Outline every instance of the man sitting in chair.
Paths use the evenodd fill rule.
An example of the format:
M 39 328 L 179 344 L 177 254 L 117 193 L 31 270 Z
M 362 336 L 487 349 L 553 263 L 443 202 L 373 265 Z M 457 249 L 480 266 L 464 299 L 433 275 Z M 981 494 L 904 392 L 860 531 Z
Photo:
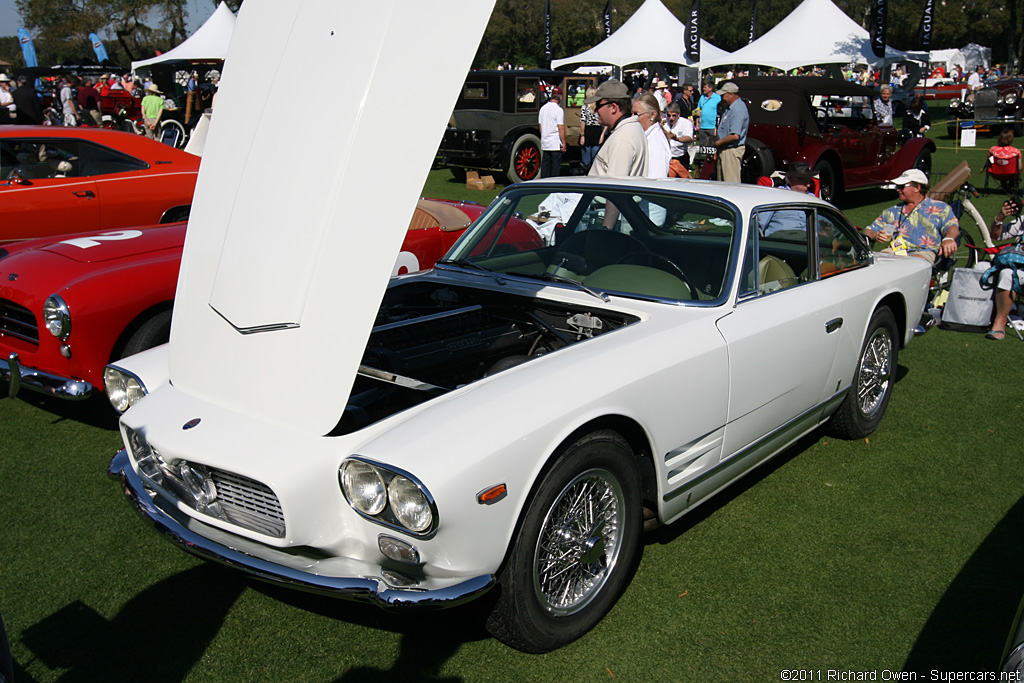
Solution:
M 934 265 L 939 255 L 948 256 L 955 254 L 960 231 L 957 217 L 948 204 L 927 197 L 928 179 L 925 173 L 918 169 L 910 169 L 889 182 L 897 189 L 901 203 L 887 209 L 869 226 L 862 233 L 868 238 L 888 245 L 882 252 L 921 257 Z
M 986 337 L 993 340 L 1002 340 L 1005 336 L 1005 330 L 1009 315 L 1013 308 L 1012 288 L 1013 284 L 1013 268 L 1000 268 L 995 279 L 995 315 L 992 326 Z M 1024 220 L 1021 216 L 1022 207 L 1019 203 L 1019 197 L 1005 201 L 991 225 L 990 233 L 993 240 L 1016 238 L 1015 243 L 1009 247 L 1024 249 Z M 1005 221 L 1010 216 L 1015 217 L 1010 221 Z

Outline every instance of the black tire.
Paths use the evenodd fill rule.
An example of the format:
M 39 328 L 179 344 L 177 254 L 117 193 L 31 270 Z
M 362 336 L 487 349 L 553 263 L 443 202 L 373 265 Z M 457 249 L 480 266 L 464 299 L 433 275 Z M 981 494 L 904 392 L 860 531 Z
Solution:
M 774 158 L 770 149 L 763 143 L 755 139 L 747 138 L 743 158 L 741 164 L 741 183 L 756 184 L 759 178 L 770 176 L 775 172 Z
M 1015 138 L 1016 137 L 1024 136 L 1024 111 L 1017 109 L 1012 127 Z
M 631 449 L 618 433 L 604 429 L 584 436 L 566 449 L 542 479 L 524 513 L 510 553 L 498 576 L 500 594 L 486 625 L 492 635 L 508 645 L 526 652 L 537 653 L 551 651 L 574 641 L 592 629 L 613 606 L 624 589 L 633 567 L 642 521 L 639 477 Z
M 918 155 L 913 165 L 913 168 L 923 171 L 930 179 L 930 177 L 932 166 L 932 160 L 931 151 L 927 149 L 923 149 Z
M 961 238 L 958 246 L 957 261 L 958 263 L 963 255 L 965 268 L 971 269 L 977 264 L 978 254 L 974 240 L 971 234 L 962 227 L 960 232 Z
M 535 134 L 524 134 L 517 139 L 512 147 L 508 163 L 506 174 L 509 184 L 533 179 L 539 176 L 541 159 L 540 140 Z
M 155 315 L 142 324 L 132 335 L 127 342 L 121 355 L 122 358 L 130 356 L 168 342 L 169 338 L 172 310 L 165 310 Z
M 841 188 L 837 180 L 836 172 L 832 166 L 828 161 L 819 161 L 815 166 L 813 170 L 814 174 L 818 176 L 820 188 L 819 193 L 820 198 L 831 203 L 835 203 L 841 197 Z
M 958 130 L 955 122 L 947 123 L 947 136 L 951 139 L 955 140 L 958 136 Z
M 830 430 L 840 438 L 851 439 L 863 438 L 874 432 L 883 417 L 892 393 L 896 375 L 899 340 L 895 317 L 889 307 L 880 307 L 872 315 L 854 374 L 854 380 L 844 400 L 830 422 Z
M 466 183 L 467 174 L 467 170 L 462 167 L 450 167 L 449 169 L 453 177 L 457 182 L 462 183 Z
M 165 212 L 161 218 L 160 224 L 164 224 L 183 221 L 188 221 L 190 214 L 190 205 L 186 206 L 174 207 Z

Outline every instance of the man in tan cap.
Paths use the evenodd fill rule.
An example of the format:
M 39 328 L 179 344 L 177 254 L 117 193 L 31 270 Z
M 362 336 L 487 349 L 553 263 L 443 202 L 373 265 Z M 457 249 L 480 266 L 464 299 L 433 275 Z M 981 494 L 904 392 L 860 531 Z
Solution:
M 165 104 L 161 92 L 156 84 L 150 84 L 146 90 L 146 94 L 142 99 L 141 105 L 146 127 L 146 135 L 152 139 L 158 139 L 158 128 Z
M 589 175 L 622 177 L 635 176 L 646 176 L 648 169 L 648 156 L 646 136 L 636 116 L 632 116 L 632 101 L 628 88 L 619 80 L 611 79 L 599 85 L 593 96 L 585 98 L 585 103 L 591 105 L 602 126 L 608 127 L 604 143 L 598 152 L 591 167 Z
M 928 177 L 922 170 L 911 168 L 889 182 L 897 189 L 901 203 L 885 210 L 863 233 L 869 239 L 888 244 L 885 252 L 921 257 L 934 264 L 938 255 L 949 256 L 955 253 L 960 230 L 957 217 L 948 204 L 927 197 Z
M 718 150 L 717 159 L 717 176 L 719 180 L 739 183 L 741 179 L 741 169 L 749 121 L 749 114 L 745 104 L 739 95 L 739 88 L 735 83 L 726 82 L 716 92 L 728 106 L 719 121 L 717 129 L 717 138 L 715 145 Z

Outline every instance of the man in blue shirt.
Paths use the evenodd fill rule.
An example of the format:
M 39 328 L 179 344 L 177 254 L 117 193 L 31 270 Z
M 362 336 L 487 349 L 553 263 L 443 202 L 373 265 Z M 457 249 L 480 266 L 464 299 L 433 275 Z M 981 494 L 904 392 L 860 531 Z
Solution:
M 697 107 L 700 112 L 698 139 L 701 146 L 713 145 L 715 141 L 715 132 L 717 125 L 717 110 L 721 97 L 715 92 L 711 82 L 703 83 L 703 94 L 698 101 Z
M 727 82 L 716 92 L 728 106 L 718 123 L 717 138 L 714 144 L 718 148 L 717 161 L 717 176 L 719 180 L 738 183 L 741 181 L 741 168 L 749 122 L 749 114 L 745 104 L 739 95 L 739 88 L 735 83 Z

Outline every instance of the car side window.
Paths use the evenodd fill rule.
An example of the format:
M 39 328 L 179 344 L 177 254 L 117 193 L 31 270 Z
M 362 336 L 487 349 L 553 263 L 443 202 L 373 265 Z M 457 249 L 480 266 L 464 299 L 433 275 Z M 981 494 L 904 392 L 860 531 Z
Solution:
M 520 113 L 525 112 L 534 112 L 539 110 L 539 81 L 535 78 L 516 78 L 516 112 Z
M 818 210 L 816 218 L 818 251 L 818 273 L 821 278 L 829 277 L 867 264 L 869 260 L 869 250 L 862 236 L 841 217 L 826 210 Z
M 104 146 L 83 142 L 80 146 L 80 154 L 81 158 L 79 176 L 95 176 L 149 169 L 149 164 L 138 159 Z
M 756 266 L 752 259 L 753 252 L 747 253 L 750 260 L 744 272 L 749 283 L 748 290 L 761 296 L 792 287 L 810 279 L 808 264 L 813 263 L 807 233 L 813 213 L 810 209 L 793 207 L 765 208 L 754 213 L 751 225 L 751 239 L 757 243 Z
M 9 176 L 12 171 L 16 170 L 27 180 L 74 177 L 79 176 L 79 165 L 78 142 L 73 140 L 56 140 L 8 139 L 5 143 L 2 163 L 5 176 Z

